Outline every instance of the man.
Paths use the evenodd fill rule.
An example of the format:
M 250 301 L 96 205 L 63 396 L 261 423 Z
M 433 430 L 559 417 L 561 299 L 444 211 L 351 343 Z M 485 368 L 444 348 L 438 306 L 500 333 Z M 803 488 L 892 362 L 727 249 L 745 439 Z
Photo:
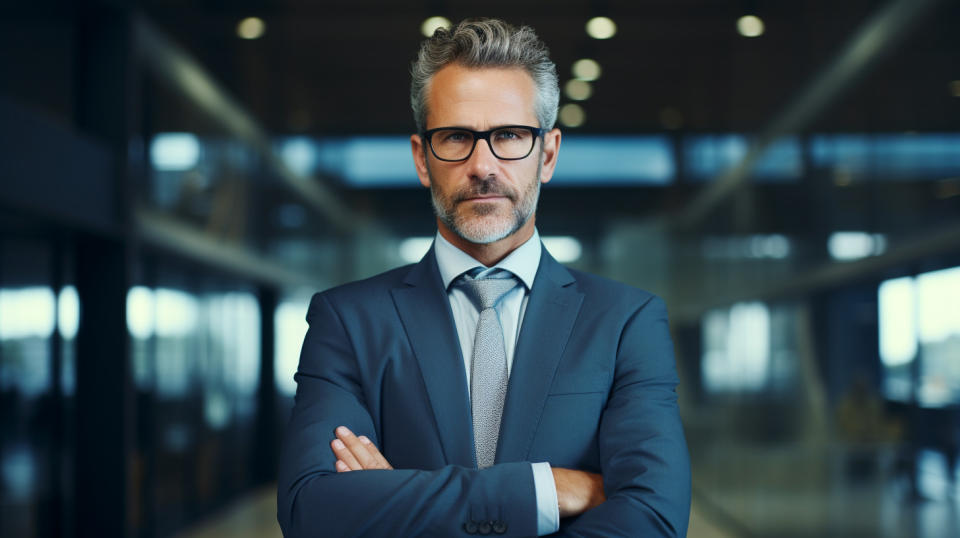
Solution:
M 664 304 L 646 292 L 561 267 L 542 247 L 533 220 L 541 183 L 549 181 L 557 164 L 561 135 L 554 126 L 559 95 L 556 68 L 530 27 L 516 28 L 496 20 L 466 21 L 425 41 L 414 64 L 411 98 L 419 132 L 410 139 L 420 183 L 430 188 L 439 228 L 433 247 L 421 262 L 314 295 L 307 317 L 310 325 L 301 354 L 296 402 L 284 443 L 278 489 L 278 520 L 288 536 L 452 536 L 472 534 L 541 535 L 560 530 L 569 535 L 614 536 L 681 536 L 686 533 L 690 491 L 688 456 L 676 405 L 676 376 Z

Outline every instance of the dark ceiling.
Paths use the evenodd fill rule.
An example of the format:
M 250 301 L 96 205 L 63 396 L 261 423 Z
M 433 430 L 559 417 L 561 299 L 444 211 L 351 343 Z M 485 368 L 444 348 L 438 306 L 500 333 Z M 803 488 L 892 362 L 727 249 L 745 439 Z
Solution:
M 588 121 L 578 129 L 585 132 L 654 132 L 666 130 L 662 119 L 665 108 L 679 112 L 684 130 L 713 132 L 762 130 L 838 53 L 859 27 L 885 3 L 866 0 L 833 1 L 811 0 L 793 2 L 684 0 L 613 1 L 557 0 L 548 3 L 498 0 L 466 4 L 439 1 L 395 2 L 387 0 L 307 1 L 146 0 L 140 3 L 150 19 L 190 52 L 273 134 L 405 133 L 413 129 L 407 100 L 408 68 L 421 39 L 420 24 L 428 16 L 441 14 L 453 20 L 483 14 L 533 26 L 549 45 L 563 81 L 569 79 L 573 61 L 588 56 L 600 62 L 604 73 L 594 86 L 594 95 L 584 103 Z M 820 131 L 954 131 L 960 123 L 960 98 L 951 97 L 949 82 L 960 78 L 960 3 L 947 0 L 928 13 L 900 44 L 845 90 L 840 99 L 811 126 Z M 612 17 L 619 31 L 611 40 L 597 41 L 586 36 L 584 23 L 597 13 Z M 749 9 L 764 19 L 767 33 L 757 38 L 740 37 L 734 24 Z M 266 23 L 266 34 L 258 40 L 241 40 L 235 35 L 237 22 L 248 16 L 260 16 Z

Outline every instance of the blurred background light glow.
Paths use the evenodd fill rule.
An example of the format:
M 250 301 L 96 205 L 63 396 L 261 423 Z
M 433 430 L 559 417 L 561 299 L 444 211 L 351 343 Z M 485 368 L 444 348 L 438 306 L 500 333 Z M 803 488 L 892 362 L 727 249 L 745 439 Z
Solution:
M 567 127 L 574 128 L 582 126 L 586 120 L 586 114 L 583 108 L 579 105 L 575 103 L 569 103 L 562 106 L 559 111 L 559 117 L 561 124 Z
M 596 60 L 585 58 L 576 61 L 572 67 L 572 73 L 575 78 L 586 81 L 594 81 L 598 79 L 602 72 L 601 66 Z
M 199 307 L 197 299 L 192 295 L 181 290 L 166 288 L 157 288 L 154 293 L 156 310 L 155 329 L 157 336 L 164 337 L 181 337 L 196 331 L 199 314 Z
M 305 176 L 312 174 L 317 164 L 317 157 L 315 145 L 312 140 L 306 137 L 291 137 L 281 143 L 280 154 L 282 160 L 287 167 L 298 174 Z
M 150 338 L 154 331 L 155 321 L 155 307 L 154 294 L 149 288 L 142 286 L 134 286 L 129 289 L 126 298 L 126 322 L 129 333 L 135 338 L 144 340 Z
M 422 35 L 426 37 L 431 37 L 438 28 L 450 28 L 452 25 L 451 21 L 447 18 L 442 16 L 431 16 L 423 21 L 420 28 Z
M 617 27 L 614 21 L 608 17 L 599 16 L 590 19 L 586 25 L 586 32 L 592 38 L 601 40 L 613 37 L 617 31 Z
M 30 338 L 47 338 L 51 336 L 56 324 L 56 303 L 53 290 L 44 286 L 28 286 L 28 287 L 0 289 L 0 340 L 6 340 Z
M 69 285 L 62 288 L 58 296 L 57 309 L 58 331 L 62 338 L 66 340 L 72 340 L 75 336 L 79 327 L 80 309 L 79 299 L 76 287 Z
M 248 17 L 241 20 L 236 27 L 237 36 L 243 39 L 250 40 L 258 39 L 264 35 L 266 26 L 263 20 L 257 17 Z
M 398 252 L 401 259 L 406 263 L 416 263 L 425 255 L 433 243 L 434 237 L 411 237 L 401 240 L 398 246 Z
M 702 362 L 704 387 L 711 392 L 755 391 L 761 389 L 767 381 L 770 364 L 770 311 L 765 303 L 757 302 L 735 303 L 728 309 L 712 309 L 704 315 L 702 325 L 703 353 Z
M 886 237 L 881 234 L 873 234 L 856 231 L 839 231 L 831 234 L 828 239 L 827 246 L 831 258 L 838 261 L 850 261 L 881 254 L 886 250 Z
M 582 254 L 582 246 L 579 240 L 571 236 L 544 236 L 540 238 L 545 248 L 555 259 L 561 263 L 571 263 L 579 260 Z
M 737 29 L 740 34 L 745 37 L 757 37 L 762 35 L 765 30 L 764 22 L 758 17 L 754 15 L 744 15 L 737 20 Z
M 656 185 L 667 185 L 675 180 L 676 170 L 673 146 L 669 138 L 661 135 L 631 136 L 621 136 L 617 137 L 573 134 L 563 137 L 564 166 L 556 169 L 551 186 L 620 184 L 633 185 L 647 184 Z
M 294 378 L 299 361 L 300 348 L 309 327 L 306 318 L 309 302 L 308 297 L 300 300 L 285 300 L 278 305 L 274 314 L 274 325 L 276 336 L 274 342 L 275 361 L 274 365 L 275 382 L 278 390 L 282 395 L 293 396 L 296 392 L 296 382 Z
M 918 348 L 916 322 L 916 292 L 913 277 L 904 277 L 885 281 L 878 288 L 879 346 L 881 360 L 886 366 L 891 367 L 909 363 L 914 359 Z
M 568 98 L 579 101 L 587 99 L 592 95 L 592 88 L 589 82 L 578 79 L 570 79 L 565 85 L 564 90 Z
M 200 144 L 196 134 L 171 132 L 157 134 L 152 140 L 150 148 L 150 157 L 152 165 L 157 171 L 182 171 L 194 168 L 199 161 L 200 153 Z
M 944 341 L 951 337 L 960 337 L 960 266 L 936 271 L 919 274 L 916 278 L 917 313 L 918 327 L 917 334 L 921 343 L 928 344 Z M 960 357 L 955 357 L 956 361 L 960 362 Z

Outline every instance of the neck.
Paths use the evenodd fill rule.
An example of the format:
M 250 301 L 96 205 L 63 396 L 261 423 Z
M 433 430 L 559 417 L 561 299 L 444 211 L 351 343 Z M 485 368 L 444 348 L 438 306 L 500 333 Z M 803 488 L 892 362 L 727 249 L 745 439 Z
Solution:
M 441 235 L 449 242 L 487 267 L 492 267 L 532 237 L 535 226 L 535 217 L 531 216 L 529 220 L 519 229 L 511 235 L 492 243 L 480 244 L 470 242 L 449 230 L 443 223 L 438 220 L 438 229 Z

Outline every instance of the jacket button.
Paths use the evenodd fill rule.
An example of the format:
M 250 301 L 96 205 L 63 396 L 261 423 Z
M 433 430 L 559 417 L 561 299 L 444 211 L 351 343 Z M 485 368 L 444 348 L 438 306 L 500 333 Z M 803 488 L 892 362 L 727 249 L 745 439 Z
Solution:
M 476 522 L 472 520 L 464 523 L 464 531 L 469 534 L 477 534 L 478 528 Z
M 489 535 L 492 530 L 492 526 L 491 522 L 487 521 L 481 521 L 478 525 L 478 530 L 479 534 L 484 535 Z
M 508 527 L 506 522 L 500 520 L 493 522 L 492 528 L 494 533 L 499 534 L 504 534 L 507 530 Z

